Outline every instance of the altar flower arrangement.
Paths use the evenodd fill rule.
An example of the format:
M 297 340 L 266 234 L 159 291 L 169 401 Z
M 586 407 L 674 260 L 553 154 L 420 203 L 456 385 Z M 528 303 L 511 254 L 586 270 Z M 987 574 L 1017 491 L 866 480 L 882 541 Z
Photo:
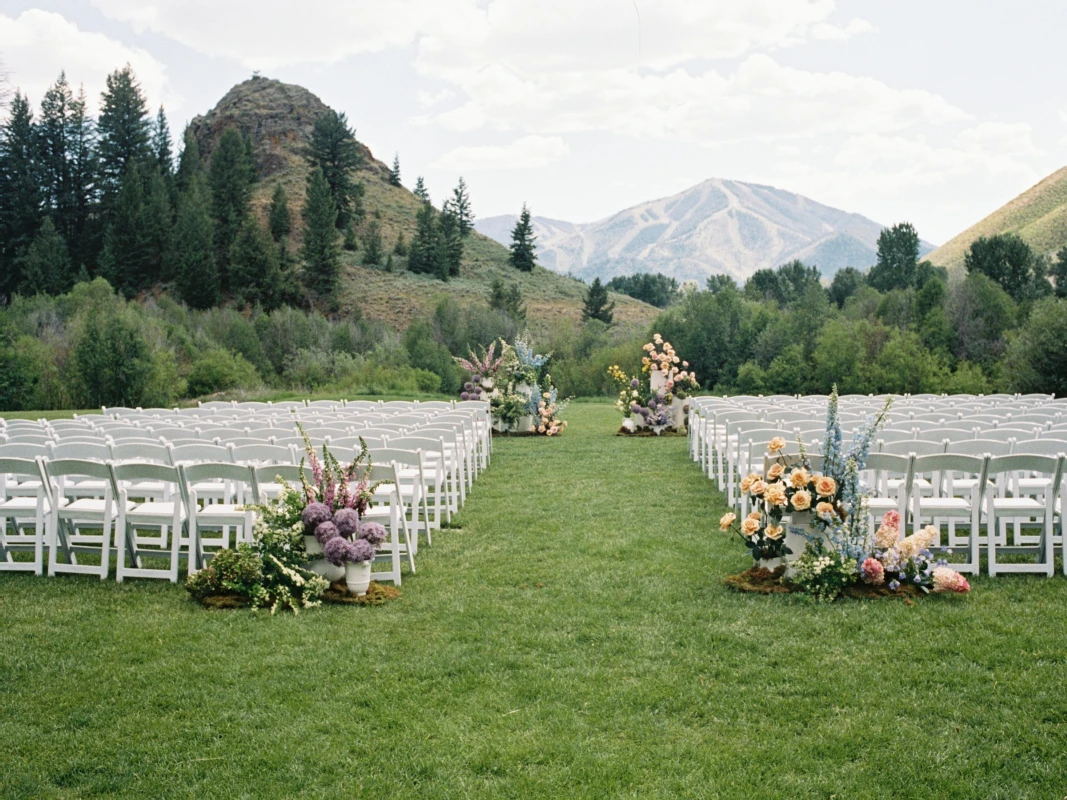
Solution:
M 900 520 L 899 512 L 891 511 L 886 514 L 874 536 L 872 553 L 864 562 L 862 578 L 866 583 L 884 583 L 894 592 L 903 586 L 912 585 L 925 593 L 936 592 L 968 593 L 970 587 L 965 577 L 951 568 L 946 560 L 935 557 L 931 549 L 939 536 L 938 529 L 932 525 L 901 539 L 899 530 Z M 882 580 L 874 580 L 875 574 L 882 574 Z
M 567 426 L 567 421 L 559 419 L 559 415 L 569 404 L 569 400 L 559 400 L 558 391 L 551 383 L 551 376 L 545 375 L 545 382 L 549 387 L 547 391 L 539 391 L 536 398 L 537 406 L 537 412 L 535 418 L 535 431 L 546 436 L 554 436 L 560 434 Z
M 701 387 L 687 361 L 682 361 L 669 342 L 665 341 L 661 334 L 657 333 L 643 347 L 642 366 L 639 375 L 629 376 L 617 364 L 608 368 L 608 375 L 619 390 L 615 408 L 624 416 L 623 431 L 632 432 L 638 428 L 647 428 L 658 434 L 664 430 L 683 428 L 685 423 L 683 401 Z
M 473 349 L 469 349 L 469 358 L 465 359 L 458 357 L 453 358 L 460 367 L 471 375 L 471 379 L 464 383 L 460 397 L 464 400 L 476 400 L 483 399 L 482 395 L 492 392 L 494 387 L 495 377 L 503 362 L 504 358 L 503 354 L 499 356 L 495 355 L 497 344 L 494 340 L 479 356 Z

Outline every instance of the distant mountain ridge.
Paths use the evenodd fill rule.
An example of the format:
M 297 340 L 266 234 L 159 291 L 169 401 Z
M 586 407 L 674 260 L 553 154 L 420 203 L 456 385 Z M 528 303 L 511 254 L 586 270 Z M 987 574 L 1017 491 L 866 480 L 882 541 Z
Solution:
M 726 274 L 742 282 L 760 268 L 773 268 L 795 259 L 818 266 L 827 279 L 846 266 L 865 268 L 876 262 L 876 242 L 884 226 L 863 216 L 824 205 L 803 196 L 768 186 L 723 179 L 709 179 L 676 195 L 643 203 L 593 223 L 579 224 L 539 217 L 533 219 L 541 265 L 588 280 L 597 277 L 604 279 L 641 272 L 660 272 L 681 281 L 692 279 L 702 282 L 712 274 Z M 476 220 L 478 231 L 506 245 L 517 217 L 505 215 Z M 933 246 L 923 242 L 922 253 L 931 252 Z
M 1048 176 L 1035 185 L 934 251 L 929 257 L 933 263 L 952 269 L 963 268 L 965 255 L 972 242 L 980 237 L 1013 232 L 1025 240 L 1038 254 L 1050 255 L 1067 245 L 1067 166 Z

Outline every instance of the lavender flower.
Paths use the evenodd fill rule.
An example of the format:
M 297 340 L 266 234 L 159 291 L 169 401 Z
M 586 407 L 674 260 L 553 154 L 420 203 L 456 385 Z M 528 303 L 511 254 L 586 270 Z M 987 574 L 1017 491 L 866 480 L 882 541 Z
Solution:
M 354 510 L 350 508 L 344 508 L 337 511 L 334 516 L 333 521 L 339 534 L 348 540 L 359 531 L 359 514 Z
M 461 392 L 460 396 L 462 401 L 467 401 L 471 399 L 470 394 L 466 391 L 462 392 Z
M 329 541 L 339 536 L 339 532 L 337 527 L 333 522 L 328 520 L 319 524 L 315 529 L 314 534 L 316 539 L 320 544 L 324 545 Z
M 360 526 L 359 531 L 359 538 L 365 540 L 372 545 L 376 546 L 384 542 L 387 536 L 386 529 L 381 524 L 373 522 L 368 522 Z
M 472 375 L 472 382 L 476 383 L 480 383 L 482 380 L 482 376 L 479 374 L 476 374 Z
M 888 587 L 890 590 L 895 592 L 899 589 L 900 585 L 899 581 L 895 580 L 889 581 Z
M 363 563 L 373 560 L 375 553 L 375 547 L 367 539 L 358 539 L 348 544 L 348 560 L 354 563 Z
M 332 515 L 329 507 L 323 503 L 319 502 L 312 502 L 307 505 L 302 513 L 302 520 L 306 530 L 313 533 L 319 524 L 330 520 Z
M 637 389 L 639 386 L 639 382 L 637 378 L 635 378 L 631 380 L 630 385 L 632 389 Z
M 325 543 L 323 547 L 324 555 L 328 561 L 336 566 L 341 566 L 347 561 L 351 560 L 349 556 L 351 544 L 339 536 L 336 536 Z

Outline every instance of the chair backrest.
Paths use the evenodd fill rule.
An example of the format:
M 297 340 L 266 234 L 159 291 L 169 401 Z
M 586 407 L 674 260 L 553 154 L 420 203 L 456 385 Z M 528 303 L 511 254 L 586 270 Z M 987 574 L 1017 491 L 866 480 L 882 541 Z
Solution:
M 117 487 L 122 488 L 125 483 L 148 481 L 172 484 L 180 489 L 181 483 L 181 477 L 178 467 L 172 465 L 144 462 L 113 462 L 110 466 L 113 479 Z
M 81 459 L 105 462 L 114 458 L 110 447 L 102 442 L 98 443 L 65 442 L 51 445 L 49 459 Z
M 235 445 L 233 449 L 233 454 L 235 463 L 284 464 L 297 464 L 300 460 L 294 453 L 292 447 L 262 443 Z
M 233 463 L 232 449 L 214 444 L 203 443 L 204 444 L 167 445 L 170 452 L 171 464 L 176 466 L 183 463 L 208 462 L 226 462 Z
M 0 458 L 34 459 L 38 457 L 47 457 L 49 454 L 48 442 L 15 442 L 11 443 L 0 444 Z
M 903 455 L 914 454 L 918 456 L 922 456 L 945 453 L 946 443 L 945 441 L 905 440 L 896 442 L 884 442 L 879 452 L 890 454 Z
M 265 502 L 266 498 L 261 487 L 266 484 L 275 482 L 280 479 L 299 491 L 301 484 L 301 475 L 310 483 L 314 482 L 314 474 L 310 467 L 302 467 L 295 465 L 279 464 L 277 465 L 255 466 L 251 468 L 253 473 L 255 495 L 259 503 Z
M 1061 454 L 1067 453 L 1067 441 L 1056 439 L 1039 439 L 1035 440 L 1030 440 L 1016 441 L 1011 453 L 1015 454 L 1032 455 L 1040 455 L 1057 456 Z
M 180 485 L 183 493 L 183 498 L 190 508 L 194 498 L 193 485 L 203 481 L 227 481 L 238 484 L 238 496 L 243 498 L 247 495 L 250 501 L 256 498 L 257 486 L 252 467 L 239 464 L 219 462 L 203 462 L 195 464 L 183 464 L 178 468 L 181 479 Z
M 0 457 L 0 498 L 6 497 L 7 483 L 2 478 L 6 475 L 13 477 L 17 482 L 22 483 L 26 481 L 40 481 L 46 498 L 51 501 L 51 493 L 46 476 L 43 458 Z
M 102 480 L 106 482 L 106 487 L 115 495 L 117 488 L 114 482 L 111 468 L 113 463 L 78 459 L 52 459 L 44 462 L 44 469 L 52 485 L 61 488 L 63 484 L 62 478 L 69 477 Z
M 971 439 L 963 441 L 950 442 L 946 452 L 950 454 L 978 456 L 985 455 L 998 456 L 1007 455 L 1012 452 L 1012 442 L 1008 440 L 982 439 Z
M 166 446 L 157 442 L 115 442 L 111 446 L 113 460 L 121 462 L 146 462 L 164 464 L 170 464 L 170 452 Z
M 39 430 L 32 433 L 16 432 L 7 434 L 7 443 L 13 443 L 38 444 L 44 444 L 54 441 L 53 437 L 43 430 Z
M 1048 502 L 1053 501 L 1058 494 L 1062 477 L 1064 458 L 1059 455 L 1054 456 L 1023 454 L 1015 454 L 989 458 L 988 473 L 989 477 L 1010 473 L 1036 473 L 1052 477 L 1051 490 L 1047 497 Z

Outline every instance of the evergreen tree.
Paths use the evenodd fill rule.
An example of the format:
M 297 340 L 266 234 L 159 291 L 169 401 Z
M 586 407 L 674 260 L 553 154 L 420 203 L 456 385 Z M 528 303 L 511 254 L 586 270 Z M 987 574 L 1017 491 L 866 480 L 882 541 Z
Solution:
M 102 95 L 101 110 L 97 126 L 99 138 L 98 151 L 100 178 L 107 205 L 117 196 L 128 165 L 135 163 L 140 167 L 153 158 L 151 147 L 151 127 L 145 98 L 130 65 L 108 75 L 106 82 L 106 88 Z
M 388 175 L 388 182 L 393 186 L 398 187 L 402 187 L 399 158 L 395 153 L 393 162 Z
M 461 175 L 453 193 L 451 204 L 452 210 L 456 217 L 461 237 L 466 237 L 473 229 L 473 222 L 475 217 L 471 208 L 470 198 L 465 181 Z
M 285 190 L 280 181 L 275 187 L 271 200 L 268 217 L 268 224 L 271 237 L 276 242 L 290 235 L 292 226 L 291 215 Z
M 463 254 L 463 244 L 459 218 L 452 204 L 447 204 L 438 217 L 438 226 L 439 230 L 438 241 L 439 252 L 438 261 L 438 274 L 445 280 L 459 275 Z
M 512 232 L 512 241 L 509 260 L 512 266 L 520 270 L 528 272 L 532 271 L 536 263 L 536 252 L 535 247 L 536 237 L 533 233 L 531 217 L 528 207 L 524 204 L 519 219 Z
M 598 320 L 608 325 L 613 324 L 613 312 L 615 305 L 614 301 L 608 302 L 608 290 L 601 282 L 598 276 L 590 286 L 584 301 L 583 312 L 583 320 Z
M 965 266 L 968 273 L 982 273 L 997 283 L 1016 301 L 1040 295 L 1044 292 L 1035 290 L 1040 282 L 1047 282 L 1043 273 L 1043 265 L 1039 265 L 1033 251 L 1025 241 L 1016 234 L 1008 233 L 979 238 L 974 241 L 965 255 Z
M 883 292 L 887 292 L 893 289 L 905 289 L 915 285 L 920 245 L 920 239 L 912 223 L 903 222 L 882 231 L 879 236 L 877 247 L 877 263 L 871 269 L 867 279 L 870 286 Z
M 191 129 L 187 127 L 183 136 L 183 148 L 180 154 L 176 176 L 176 185 L 178 192 L 185 192 L 191 185 L 195 177 L 203 172 L 203 163 L 200 156 L 198 143 Z
M 228 273 L 230 251 L 248 211 L 254 168 L 248 156 L 244 140 L 236 128 L 230 127 L 223 132 L 216 150 L 211 157 L 208 174 L 211 196 L 211 205 L 215 228 L 216 259 L 222 291 L 226 292 L 234 288 Z
M 505 312 L 514 321 L 520 323 L 525 322 L 526 316 L 526 307 L 523 302 L 521 287 L 516 283 L 506 288 L 504 281 L 497 277 L 492 280 L 489 304 L 491 308 Z
M 79 91 L 70 107 L 67 144 L 70 181 L 69 185 L 70 203 L 69 213 L 60 230 L 67 242 L 73 264 L 80 270 L 87 272 L 89 265 L 95 264 L 99 243 L 99 227 L 96 223 L 97 193 L 97 171 L 96 148 L 94 124 L 88 115 L 84 89 L 79 86 Z
M 213 307 L 220 302 L 220 285 L 215 259 L 215 250 L 213 224 L 203 176 L 197 172 L 191 172 L 185 187 L 179 195 L 177 219 L 174 232 L 170 272 L 174 274 L 179 295 L 191 307 L 201 309 Z
M 397 239 L 392 252 L 397 256 L 402 257 L 408 255 L 408 245 L 404 236 L 403 231 L 398 233 Z
M 148 176 L 145 197 L 145 238 L 148 249 L 145 271 L 139 278 L 139 288 L 147 288 L 158 282 L 172 279 L 165 263 L 171 242 L 173 213 L 170 189 L 164 176 L 155 164 L 147 164 Z
M 1067 247 L 1063 247 L 1057 253 L 1057 258 L 1051 269 L 1050 274 L 1054 279 L 1055 283 L 1055 292 L 1056 296 L 1062 298 L 1067 297 Z
M 350 222 L 358 222 L 362 217 L 362 202 L 363 188 L 361 184 L 353 180 L 351 173 L 363 165 L 364 160 L 353 130 L 349 126 L 345 114 L 329 110 L 315 121 L 312 133 L 310 160 L 312 167 L 320 167 L 329 186 L 337 214 L 337 227 L 343 229 Z
M 439 273 L 438 261 L 439 253 L 439 230 L 436 219 L 437 213 L 430 203 L 425 203 L 419 210 L 416 220 L 416 231 L 411 243 L 409 252 L 408 267 L 411 272 L 429 274 Z
M 67 292 L 72 284 L 71 264 L 66 243 L 53 224 L 51 216 L 46 218 L 22 260 L 23 283 L 19 291 L 29 295 L 41 293 L 55 295 Z
M 425 186 L 423 176 L 418 176 L 413 192 L 413 194 L 425 203 L 430 203 L 430 196 L 428 191 Z
M 59 79 L 45 92 L 41 102 L 41 112 L 36 127 L 37 160 L 44 213 L 52 217 L 51 228 L 56 229 L 55 221 L 59 220 L 59 229 L 65 231 L 73 202 L 71 191 L 71 155 L 69 151 L 70 117 L 74 100 L 64 72 L 60 73 Z
M 342 245 L 344 250 L 351 252 L 357 251 L 359 247 L 359 242 L 355 227 L 351 222 L 344 230 L 343 241 Z
M 100 257 L 100 272 L 117 290 L 130 297 L 143 287 L 145 279 L 151 269 L 153 249 L 148 236 L 148 226 L 141 172 L 135 160 L 123 177 L 118 195 L 113 205 L 111 219 L 105 232 L 103 250 Z
M 301 252 L 304 263 L 304 284 L 315 294 L 322 298 L 334 296 L 339 287 L 341 270 L 340 253 L 338 245 L 337 218 L 338 214 L 328 182 L 321 168 L 315 168 L 309 176 L 305 202 L 302 213 L 305 224 L 303 244 Z
M 40 225 L 41 217 L 40 183 L 37 164 L 33 113 L 26 97 L 16 90 L 11 102 L 7 118 L 0 128 L 0 293 L 7 297 L 14 292 L 22 281 L 20 257 L 30 245 Z
M 159 108 L 152 127 L 152 136 L 151 147 L 156 167 L 167 191 L 172 205 L 176 203 L 176 193 L 175 170 L 172 142 L 168 124 L 162 104 Z
M 372 219 L 367 223 L 364 234 L 362 238 L 363 248 L 363 254 L 362 263 L 365 265 L 380 265 L 383 260 L 383 250 L 380 224 L 377 219 Z
M 249 214 L 243 223 L 230 256 L 231 276 L 234 286 L 234 297 L 242 304 L 252 306 L 258 305 L 268 312 L 281 305 L 282 278 L 278 251 L 266 230 Z

